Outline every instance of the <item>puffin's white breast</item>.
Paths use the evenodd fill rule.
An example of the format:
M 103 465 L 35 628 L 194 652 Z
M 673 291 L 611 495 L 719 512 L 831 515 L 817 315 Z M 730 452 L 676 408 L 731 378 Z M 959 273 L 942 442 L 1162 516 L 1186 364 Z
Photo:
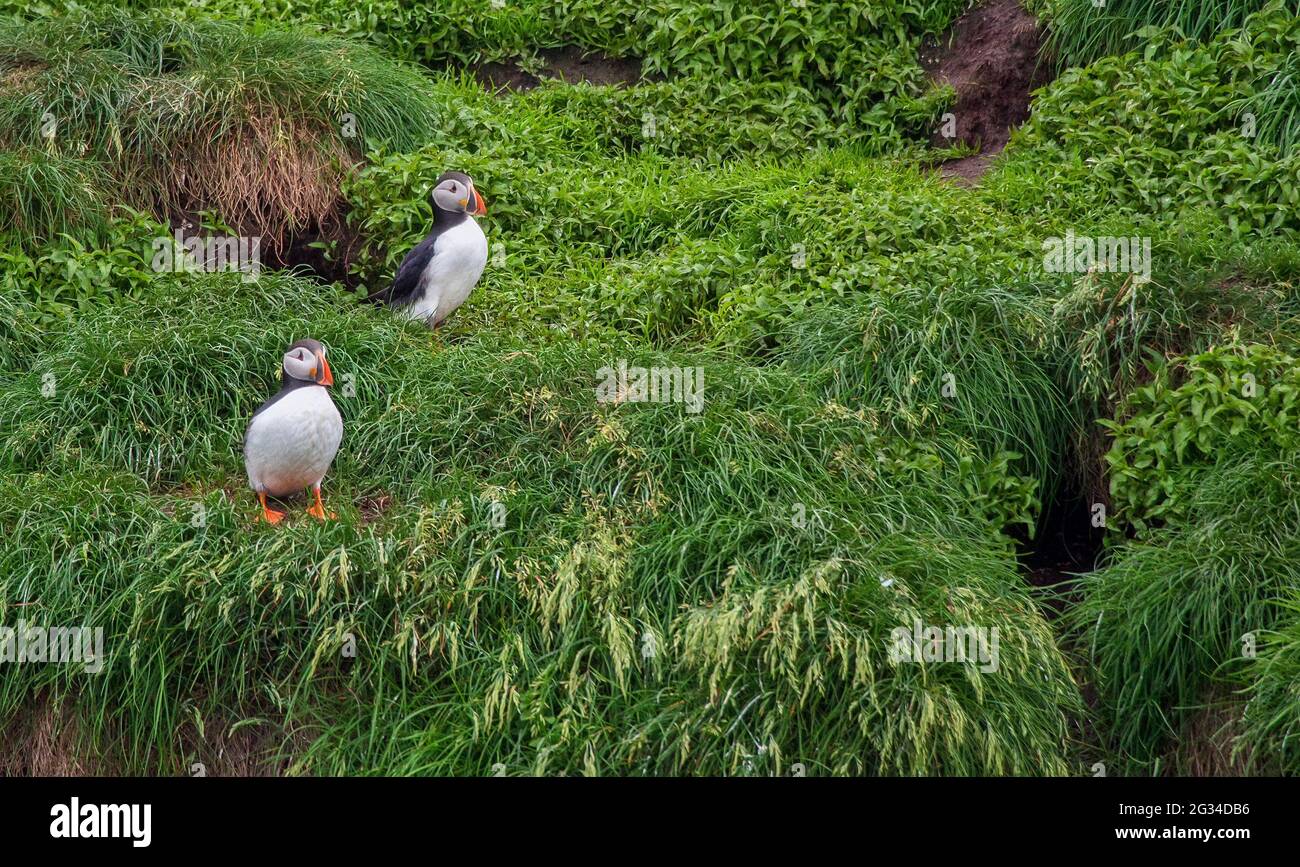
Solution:
M 488 249 L 486 237 L 476 221 L 470 218 L 443 232 L 435 241 L 433 253 L 421 276 L 416 300 L 406 308 L 409 316 L 436 324 L 448 316 L 464 302 L 478 281 L 486 265 Z
M 282 496 L 319 484 L 337 453 L 343 431 L 342 418 L 324 386 L 308 386 L 292 390 L 253 418 L 245 435 L 244 454 L 250 487 L 255 491 Z

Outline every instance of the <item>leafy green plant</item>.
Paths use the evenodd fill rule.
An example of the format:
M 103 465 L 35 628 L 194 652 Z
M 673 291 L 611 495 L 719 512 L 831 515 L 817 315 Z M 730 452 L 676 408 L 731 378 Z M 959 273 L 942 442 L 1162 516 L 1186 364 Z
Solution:
M 170 237 L 169 228 L 136 211 L 110 222 L 100 242 L 92 246 L 74 235 L 65 234 L 36 253 L 27 253 L 17 246 L 0 247 L 0 293 L 28 307 L 36 322 L 47 326 L 57 319 L 123 299 L 137 298 L 155 275 L 152 269 L 152 241 Z
M 1253 344 L 1245 346 L 1224 345 L 1182 360 L 1158 371 L 1154 382 L 1135 391 L 1120 411 L 1121 421 L 1102 420 L 1101 424 L 1113 433 L 1113 445 L 1106 457 L 1116 518 L 1142 531 L 1157 523 L 1179 522 L 1186 514 L 1188 498 L 1203 468 L 1241 453 L 1273 454 L 1300 444 L 1300 372 L 1295 358 L 1267 345 Z
M 1300 47 L 1300 19 L 1275 6 L 1248 19 L 1243 28 L 1223 33 L 1203 44 L 1185 44 L 1163 34 L 1153 34 L 1143 52 L 1103 59 L 1085 69 L 1069 69 L 1039 95 L 1030 121 L 1013 139 L 1005 170 L 995 182 L 1019 193 L 1012 206 L 1030 211 L 1049 206 L 1057 211 L 1074 199 L 1082 211 L 1095 207 L 1099 196 L 1121 208 L 1187 220 L 1210 208 L 1242 237 L 1258 232 L 1297 228 L 1300 199 L 1300 154 L 1278 150 L 1297 104 L 1288 98 L 1267 96 L 1269 84 L 1285 71 Z

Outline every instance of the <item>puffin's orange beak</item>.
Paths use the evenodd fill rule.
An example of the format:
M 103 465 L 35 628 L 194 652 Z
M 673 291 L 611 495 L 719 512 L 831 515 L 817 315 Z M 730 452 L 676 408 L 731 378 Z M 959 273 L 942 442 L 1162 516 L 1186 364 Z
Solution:
M 487 211 L 486 205 L 483 199 L 476 189 L 473 189 L 475 203 L 475 207 L 473 213 L 476 216 L 486 215 Z
M 321 376 L 317 381 L 321 384 L 327 386 L 332 386 L 334 381 L 330 367 L 323 355 L 317 354 L 317 358 L 321 367 Z

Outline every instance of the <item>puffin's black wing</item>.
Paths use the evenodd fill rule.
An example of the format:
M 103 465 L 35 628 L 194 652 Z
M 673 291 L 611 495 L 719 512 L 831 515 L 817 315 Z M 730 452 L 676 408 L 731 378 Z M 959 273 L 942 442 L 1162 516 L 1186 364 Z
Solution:
M 415 300 L 421 276 L 434 253 L 434 247 L 440 231 L 436 230 L 407 254 L 400 266 L 392 284 L 371 294 L 367 300 L 380 301 L 391 306 L 403 306 Z

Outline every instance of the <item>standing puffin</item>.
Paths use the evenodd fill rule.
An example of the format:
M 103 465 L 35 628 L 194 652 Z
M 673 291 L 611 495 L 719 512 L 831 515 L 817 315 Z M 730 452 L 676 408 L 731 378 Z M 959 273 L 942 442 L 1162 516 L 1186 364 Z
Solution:
M 431 233 L 405 257 L 391 286 L 371 296 L 435 328 L 465 301 L 481 276 L 487 261 L 488 245 L 484 233 L 472 217 L 486 215 L 486 206 L 469 175 L 449 170 L 439 177 L 431 195 L 434 219 Z
M 262 518 L 272 524 L 278 523 L 285 514 L 267 507 L 266 496 L 284 496 L 312 487 L 315 501 L 307 512 L 322 521 L 327 517 L 321 498 L 320 483 L 336 455 L 343 433 L 342 419 L 327 390 L 334 382 L 324 346 L 312 338 L 293 343 L 283 355 L 280 391 L 254 411 L 244 438 L 245 462 L 250 488 L 256 493 L 263 510 Z

